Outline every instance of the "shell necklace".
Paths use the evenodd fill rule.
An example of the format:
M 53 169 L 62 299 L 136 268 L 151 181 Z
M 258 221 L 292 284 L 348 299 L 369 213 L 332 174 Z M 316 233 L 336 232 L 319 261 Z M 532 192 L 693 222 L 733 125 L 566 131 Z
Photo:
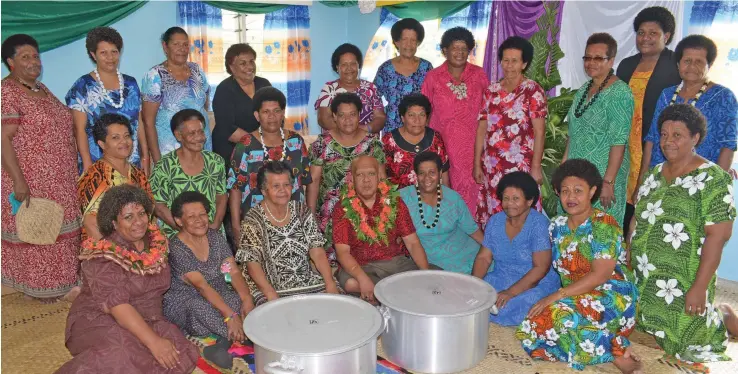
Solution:
M 32 91 L 33 92 L 39 92 L 40 90 L 40 85 L 37 80 L 33 83 L 35 83 L 35 87 L 31 86 L 27 84 L 19 78 L 17 78 L 17 81 L 26 88 Z
M 686 103 L 688 103 L 694 107 L 696 107 L 696 104 L 701 96 L 705 93 L 707 87 L 710 83 L 709 80 L 704 82 L 700 89 L 691 102 L 689 100 L 685 100 Z M 677 88 L 670 101 L 669 106 L 674 105 L 676 102 L 677 98 L 683 87 L 684 83 L 682 80 Z
M 280 127 L 279 132 L 280 130 L 280 134 L 282 141 L 283 145 L 280 161 L 284 161 L 287 149 L 287 145 L 283 129 Z M 260 141 L 262 145 L 262 148 L 264 152 L 264 159 L 265 161 L 269 159 L 269 154 L 263 138 L 263 134 L 262 129 L 263 128 L 259 127 L 259 133 Z
M 103 93 L 105 97 L 111 104 L 114 108 L 118 109 L 122 109 L 125 99 L 123 94 L 124 88 L 124 83 L 123 76 L 117 68 L 116 71 L 119 83 L 119 102 L 116 104 L 110 95 L 110 91 L 106 89 L 102 80 L 99 74 L 97 67 L 94 70 L 94 72 L 98 82 L 102 89 Z
M 418 204 L 421 221 L 424 226 L 429 229 L 435 228 L 440 218 L 441 208 L 441 202 L 442 198 L 441 193 L 441 186 L 440 182 L 437 186 L 437 198 L 435 219 L 430 225 L 426 222 L 424 212 L 423 206 L 418 184 L 416 182 L 416 189 L 418 197 Z

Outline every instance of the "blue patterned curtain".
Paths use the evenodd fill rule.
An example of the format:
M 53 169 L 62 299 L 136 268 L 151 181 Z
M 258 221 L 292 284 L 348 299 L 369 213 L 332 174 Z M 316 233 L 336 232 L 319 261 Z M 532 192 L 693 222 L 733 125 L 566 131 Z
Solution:
M 738 32 L 738 0 L 725 0 L 723 1 L 698 1 L 694 3 L 689 21 L 688 34 L 702 34 L 712 39 L 718 47 L 718 56 L 709 73 L 711 80 L 726 86 L 738 95 Z
M 308 105 L 310 90 L 311 50 L 311 43 L 309 35 L 310 21 L 309 10 L 307 6 L 289 6 L 283 9 L 265 14 L 263 39 L 264 50 L 260 52 L 260 74 L 270 80 L 271 84 L 282 91 L 287 97 L 287 102 L 285 128 L 291 129 L 303 135 L 308 135 Z
M 222 74 L 224 71 L 224 54 L 222 38 L 222 10 L 199 1 L 178 1 L 178 25 L 182 27 L 188 33 L 190 40 L 190 61 L 198 63 L 207 74 Z

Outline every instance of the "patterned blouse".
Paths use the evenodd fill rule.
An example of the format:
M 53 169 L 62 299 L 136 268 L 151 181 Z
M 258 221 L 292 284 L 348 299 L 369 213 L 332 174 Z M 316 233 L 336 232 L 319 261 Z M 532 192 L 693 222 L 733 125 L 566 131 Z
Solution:
M 123 107 L 117 109 L 111 104 L 111 100 L 117 105 L 120 101 L 120 90 L 110 90 L 106 96 L 103 92 L 101 85 L 89 74 L 85 74 L 74 83 L 67 93 L 65 99 L 68 108 L 87 114 L 87 124 L 85 131 L 87 135 L 89 150 L 93 163 L 102 157 L 102 151 L 98 146 L 93 137 L 92 131 L 95 121 L 100 118 L 103 114 L 112 113 L 123 115 L 129 120 L 134 133 L 130 135 L 133 141 L 133 151 L 129 159 L 132 164 L 139 166 L 139 154 L 137 132 L 139 124 L 139 113 L 141 109 L 141 95 L 136 78 L 123 74 L 124 83 L 123 88 Z
M 153 195 L 147 178 L 143 171 L 130 164 L 128 176 L 123 176 L 106 161 L 103 159 L 99 159 L 88 168 L 80 177 L 78 181 L 77 190 L 79 201 L 83 215 L 91 214 L 96 215 L 99 207 L 100 202 L 104 195 L 110 188 L 126 184 L 130 184 L 142 188 L 153 199 Z M 83 227 L 82 240 L 87 239 L 87 235 Z
M 381 142 L 376 134 L 368 134 L 356 146 L 345 147 L 338 143 L 328 131 L 318 136 L 317 140 L 310 147 L 310 159 L 311 165 L 322 167 L 322 175 L 317 204 L 317 211 L 319 228 L 324 234 L 329 244 L 325 247 L 330 247 L 332 242 L 331 223 L 331 217 L 334 207 L 340 200 L 340 191 L 344 184 L 352 180 L 350 165 L 353 159 L 363 155 L 369 155 L 377 159 L 381 165 L 386 161 Z
M 259 168 L 263 165 L 265 160 L 279 160 L 282 156 L 284 146 L 267 147 L 266 156 L 262 144 L 258 138 L 251 134 L 246 134 L 235 146 L 228 171 L 227 190 L 238 188 L 242 191 L 241 213 L 244 217 L 248 210 L 257 205 L 263 200 L 263 196 L 257 184 L 257 176 Z M 298 134 L 285 129 L 287 149 L 284 161 L 291 167 L 294 177 L 292 193 L 292 201 L 305 202 L 304 192 L 302 187 L 312 182 L 311 176 L 309 172 L 310 166 L 310 161 L 304 139 Z
M 210 129 L 208 123 L 208 115 L 206 105 L 209 97 L 210 87 L 205 73 L 199 65 L 192 62 L 187 63 L 190 70 L 190 77 L 185 81 L 180 81 L 175 79 L 163 64 L 159 64 L 151 68 L 143 78 L 141 88 L 143 101 L 160 103 L 156 118 L 156 127 L 161 155 L 171 152 L 180 146 L 172 132 L 170 124 L 171 119 L 178 111 L 189 108 L 196 109 L 202 113 L 206 121 L 206 129 Z M 212 150 L 210 131 L 206 131 L 206 137 L 205 150 Z
M 441 157 L 442 167 L 441 172 L 447 172 L 449 168 L 449 164 L 448 155 L 443 141 L 439 133 L 430 128 L 426 128 L 424 138 L 417 144 L 411 144 L 405 140 L 397 129 L 383 135 L 382 140 L 385 155 L 393 155 L 387 159 L 386 168 L 387 178 L 400 189 L 415 184 L 417 179 L 414 169 L 414 160 L 417 154 L 424 151 L 429 151 L 437 154 Z
M 431 63 L 421 57 L 417 70 L 409 76 L 402 75 L 396 71 L 391 59 L 385 62 L 378 68 L 374 83 L 378 89 L 379 95 L 387 101 L 387 105 L 385 110 L 387 118 L 383 131 L 388 132 L 392 131 L 402 126 L 402 122 L 399 112 L 399 105 L 403 97 L 412 93 L 420 93 L 426 74 L 434 68 Z
M 261 204 L 254 206 L 245 216 L 242 225 L 242 236 L 236 256 L 237 262 L 243 266 L 243 272 L 252 293 L 256 305 L 266 302 L 266 298 L 253 281 L 248 275 L 246 263 L 251 262 L 256 262 L 262 267 L 267 279 L 280 297 L 299 294 L 324 292 L 325 284 L 321 275 L 311 267 L 309 251 L 313 248 L 319 248 L 323 246 L 325 241 L 318 229 L 314 216 L 305 204 L 293 201 L 288 204 L 290 213 L 289 223 L 283 227 L 275 226 L 266 218 L 266 214 Z
M 360 125 L 365 126 L 371 122 L 374 118 L 373 111 L 376 109 L 383 109 L 382 101 L 377 88 L 373 83 L 365 80 L 360 80 L 359 88 L 354 92 L 359 95 L 363 105 L 360 115 Z M 332 101 L 338 93 L 349 92 L 344 88 L 339 86 L 339 80 L 335 80 L 326 83 L 322 88 L 318 98 L 315 103 L 315 109 L 317 110 L 322 107 L 329 107 Z
M 180 163 L 176 152 L 171 152 L 163 156 L 154 166 L 150 182 L 156 203 L 163 203 L 170 209 L 173 202 L 183 191 L 198 191 L 205 195 L 210 204 L 209 218 L 211 222 L 214 220 L 216 211 L 216 196 L 226 194 L 225 177 L 225 168 L 221 157 L 214 152 L 202 151 L 205 165 L 199 174 L 192 176 L 185 173 Z M 161 221 L 161 231 L 168 237 L 173 237 L 178 231 Z

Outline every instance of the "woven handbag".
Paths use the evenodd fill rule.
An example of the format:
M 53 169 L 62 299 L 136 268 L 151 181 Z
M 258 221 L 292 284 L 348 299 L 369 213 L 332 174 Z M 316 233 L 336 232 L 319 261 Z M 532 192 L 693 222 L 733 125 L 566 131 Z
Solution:
M 31 197 L 29 206 L 27 207 L 25 201 L 21 206 L 16 215 L 16 223 L 18 238 L 22 241 L 30 244 L 39 245 L 47 245 L 54 244 L 60 232 L 63 223 L 64 213 L 63 207 L 57 203 L 51 200 Z

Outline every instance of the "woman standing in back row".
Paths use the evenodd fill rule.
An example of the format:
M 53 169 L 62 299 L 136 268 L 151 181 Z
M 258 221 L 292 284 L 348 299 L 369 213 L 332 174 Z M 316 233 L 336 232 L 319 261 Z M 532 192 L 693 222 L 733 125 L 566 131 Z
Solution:
M 480 187 L 473 178 L 475 139 L 479 113 L 483 104 L 483 92 L 489 85 L 489 79 L 481 67 L 468 63 L 469 54 L 474 50 L 475 42 L 473 34 L 467 28 L 455 27 L 448 30 L 443 34 L 440 45 L 446 60 L 442 65 L 428 72 L 422 87 L 422 93 L 431 100 L 434 115 L 430 119 L 430 127 L 439 132 L 447 147 L 450 163 L 449 179 L 451 187 L 460 194 L 474 217 Z

